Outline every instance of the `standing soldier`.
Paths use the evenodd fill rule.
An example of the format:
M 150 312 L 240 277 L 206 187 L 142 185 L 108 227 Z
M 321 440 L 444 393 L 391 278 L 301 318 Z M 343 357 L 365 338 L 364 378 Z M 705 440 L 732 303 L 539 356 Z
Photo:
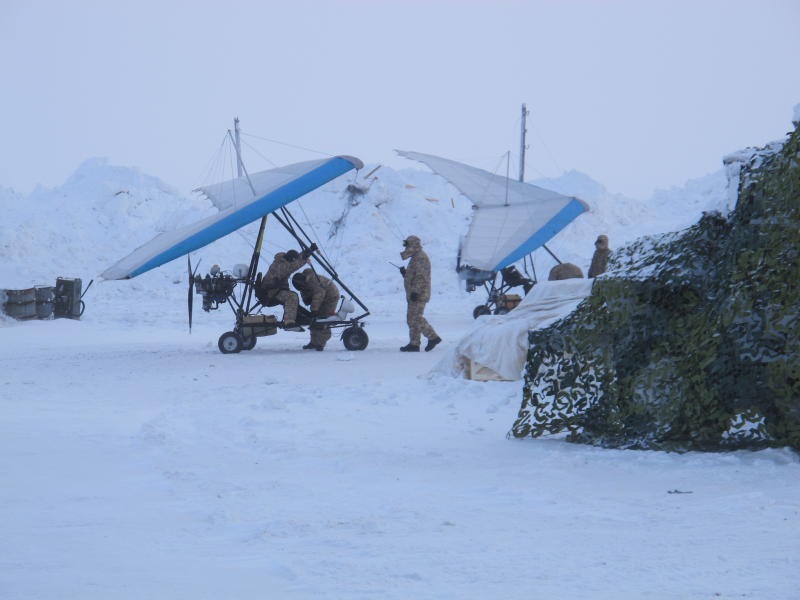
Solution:
M 588 273 L 588 277 L 592 278 L 606 272 L 608 259 L 611 252 L 608 245 L 608 237 L 605 235 L 599 235 L 595 243 L 596 250 L 595 250 Z
M 400 271 L 404 278 L 404 284 L 408 306 L 407 311 L 410 343 L 400 348 L 401 352 L 418 352 L 420 349 L 421 333 L 427 338 L 426 352 L 431 350 L 442 341 L 423 315 L 426 303 L 430 300 L 431 286 L 431 269 L 429 257 L 422 249 L 421 241 L 418 237 L 412 235 L 402 242 L 405 248 L 401 253 L 402 260 L 410 258 L 407 268 L 401 266 Z
M 339 297 L 339 289 L 330 279 L 314 272 L 313 268 L 307 268 L 303 272 L 295 274 L 292 279 L 292 283 L 296 289 L 300 291 L 303 302 L 309 306 L 312 318 L 325 318 L 335 313 Z M 322 351 L 331 336 L 330 328 L 313 323 L 310 327 L 310 343 L 303 346 L 303 349 Z
M 290 275 L 308 263 L 309 256 L 316 250 L 316 244 L 312 245 L 300 253 L 292 249 L 284 253 L 280 252 L 275 255 L 273 262 L 262 279 L 258 297 L 267 306 L 275 306 L 279 304 L 284 305 L 283 326 L 285 330 L 303 332 L 303 328 L 297 325 L 296 320 L 298 301 L 297 294 L 290 289 L 288 279 Z

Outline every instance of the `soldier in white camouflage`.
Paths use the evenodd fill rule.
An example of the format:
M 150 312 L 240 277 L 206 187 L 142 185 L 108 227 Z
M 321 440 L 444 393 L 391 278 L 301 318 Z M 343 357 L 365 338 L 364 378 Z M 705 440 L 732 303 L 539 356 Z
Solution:
M 402 260 L 411 258 L 407 267 L 401 267 L 400 271 L 404 278 L 404 284 L 408 306 L 407 311 L 407 321 L 409 329 L 409 344 L 400 348 L 401 352 L 416 352 L 420 351 L 421 334 L 427 338 L 426 352 L 431 350 L 442 341 L 433 328 L 423 316 L 426 303 L 430 300 L 431 288 L 431 267 L 429 258 L 422 248 L 421 240 L 417 236 L 411 235 L 403 243 L 405 248 L 401 253 Z
M 299 273 L 295 274 L 292 278 L 292 284 L 300 292 L 303 302 L 309 307 L 312 318 L 325 318 L 335 314 L 340 295 L 339 290 L 335 283 L 328 278 L 318 274 L 310 267 Z M 329 327 L 312 323 L 310 327 L 310 343 L 303 346 L 303 349 L 322 351 L 332 334 Z
M 303 332 L 303 328 L 297 325 L 296 318 L 299 301 L 296 293 L 291 291 L 288 280 L 290 275 L 308 263 L 309 257 L 317 247 L 313 245 L 299 253 L 295 249 L 277 253 L 267 272 L 262 279 L 258 296 L 266 306 L 275 306 L 279 304 L 284 305 L 283 328 L 286 330 Z

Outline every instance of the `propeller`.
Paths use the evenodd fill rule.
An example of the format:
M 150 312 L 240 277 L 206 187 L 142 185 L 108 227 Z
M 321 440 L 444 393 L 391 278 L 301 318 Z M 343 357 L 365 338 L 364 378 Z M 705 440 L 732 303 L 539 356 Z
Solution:
M 192 271 L 191 261 L 188 253 L 187 255 L 188 277 L 188 313 L 189 329 L 191 334 L 192 323 L 193 305 L 194 279 L 194 275 Z

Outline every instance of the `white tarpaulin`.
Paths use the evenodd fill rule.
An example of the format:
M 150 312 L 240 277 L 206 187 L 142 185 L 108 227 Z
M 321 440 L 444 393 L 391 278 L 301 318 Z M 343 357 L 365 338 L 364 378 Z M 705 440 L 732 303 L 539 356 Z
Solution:
M 421 153 L 395 150 L 400 156 L 421 162 L 446 179 L 474 204 L 475 209 L 473 218 L 461 249 L 461 264 L 487 271 L 496 271 L 521 259 L 547 242 L 579 215 L 588 210 L 588 206 L 581 200 L 502 176 L 451 160 Z
M 461 339 L 455 349 L 434 367 L 433 372 L 470 377 L 471 373 L 479 372 L 482 379 L 495 379 L 516 380 L 521 378 L 528 350 L 528 331 L 546 327 L 572 312 L 591 292 L 594 279 L 566 279 L 568 280 L 538 282 L 516 309 L 505 315 L 479 317 L 473 329 Z

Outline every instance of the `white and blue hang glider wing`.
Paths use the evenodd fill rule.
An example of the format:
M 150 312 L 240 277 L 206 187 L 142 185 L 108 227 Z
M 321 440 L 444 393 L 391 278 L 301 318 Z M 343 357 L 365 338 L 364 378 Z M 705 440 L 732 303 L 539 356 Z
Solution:
M 102 278 L 108 280 L 129 279 L 200 248 L 286 205 L 352 169 L 361 169 L 364 165 L 358 158 L 347 156 L 339 156 L 327 159 L 297 163 L 278 168 L 251 174 L 252 190 L 247 178 L 243 177 L 198 189 L 220 210 L 218 214 L 177 230 L 163 233 L 134 251 L 101 274 Z
M 588 205 L 581 200 L 495 174 L 461 163 L 433 155 L 395 150 L 400 156 L 423 163 L 448 181 L 474 204 L 473 218 L 461 248 L 461 261 L 463 265 L 486 271 L 497 271 L 519 260 L 545 244 L 582 213 L 589 210 Z

